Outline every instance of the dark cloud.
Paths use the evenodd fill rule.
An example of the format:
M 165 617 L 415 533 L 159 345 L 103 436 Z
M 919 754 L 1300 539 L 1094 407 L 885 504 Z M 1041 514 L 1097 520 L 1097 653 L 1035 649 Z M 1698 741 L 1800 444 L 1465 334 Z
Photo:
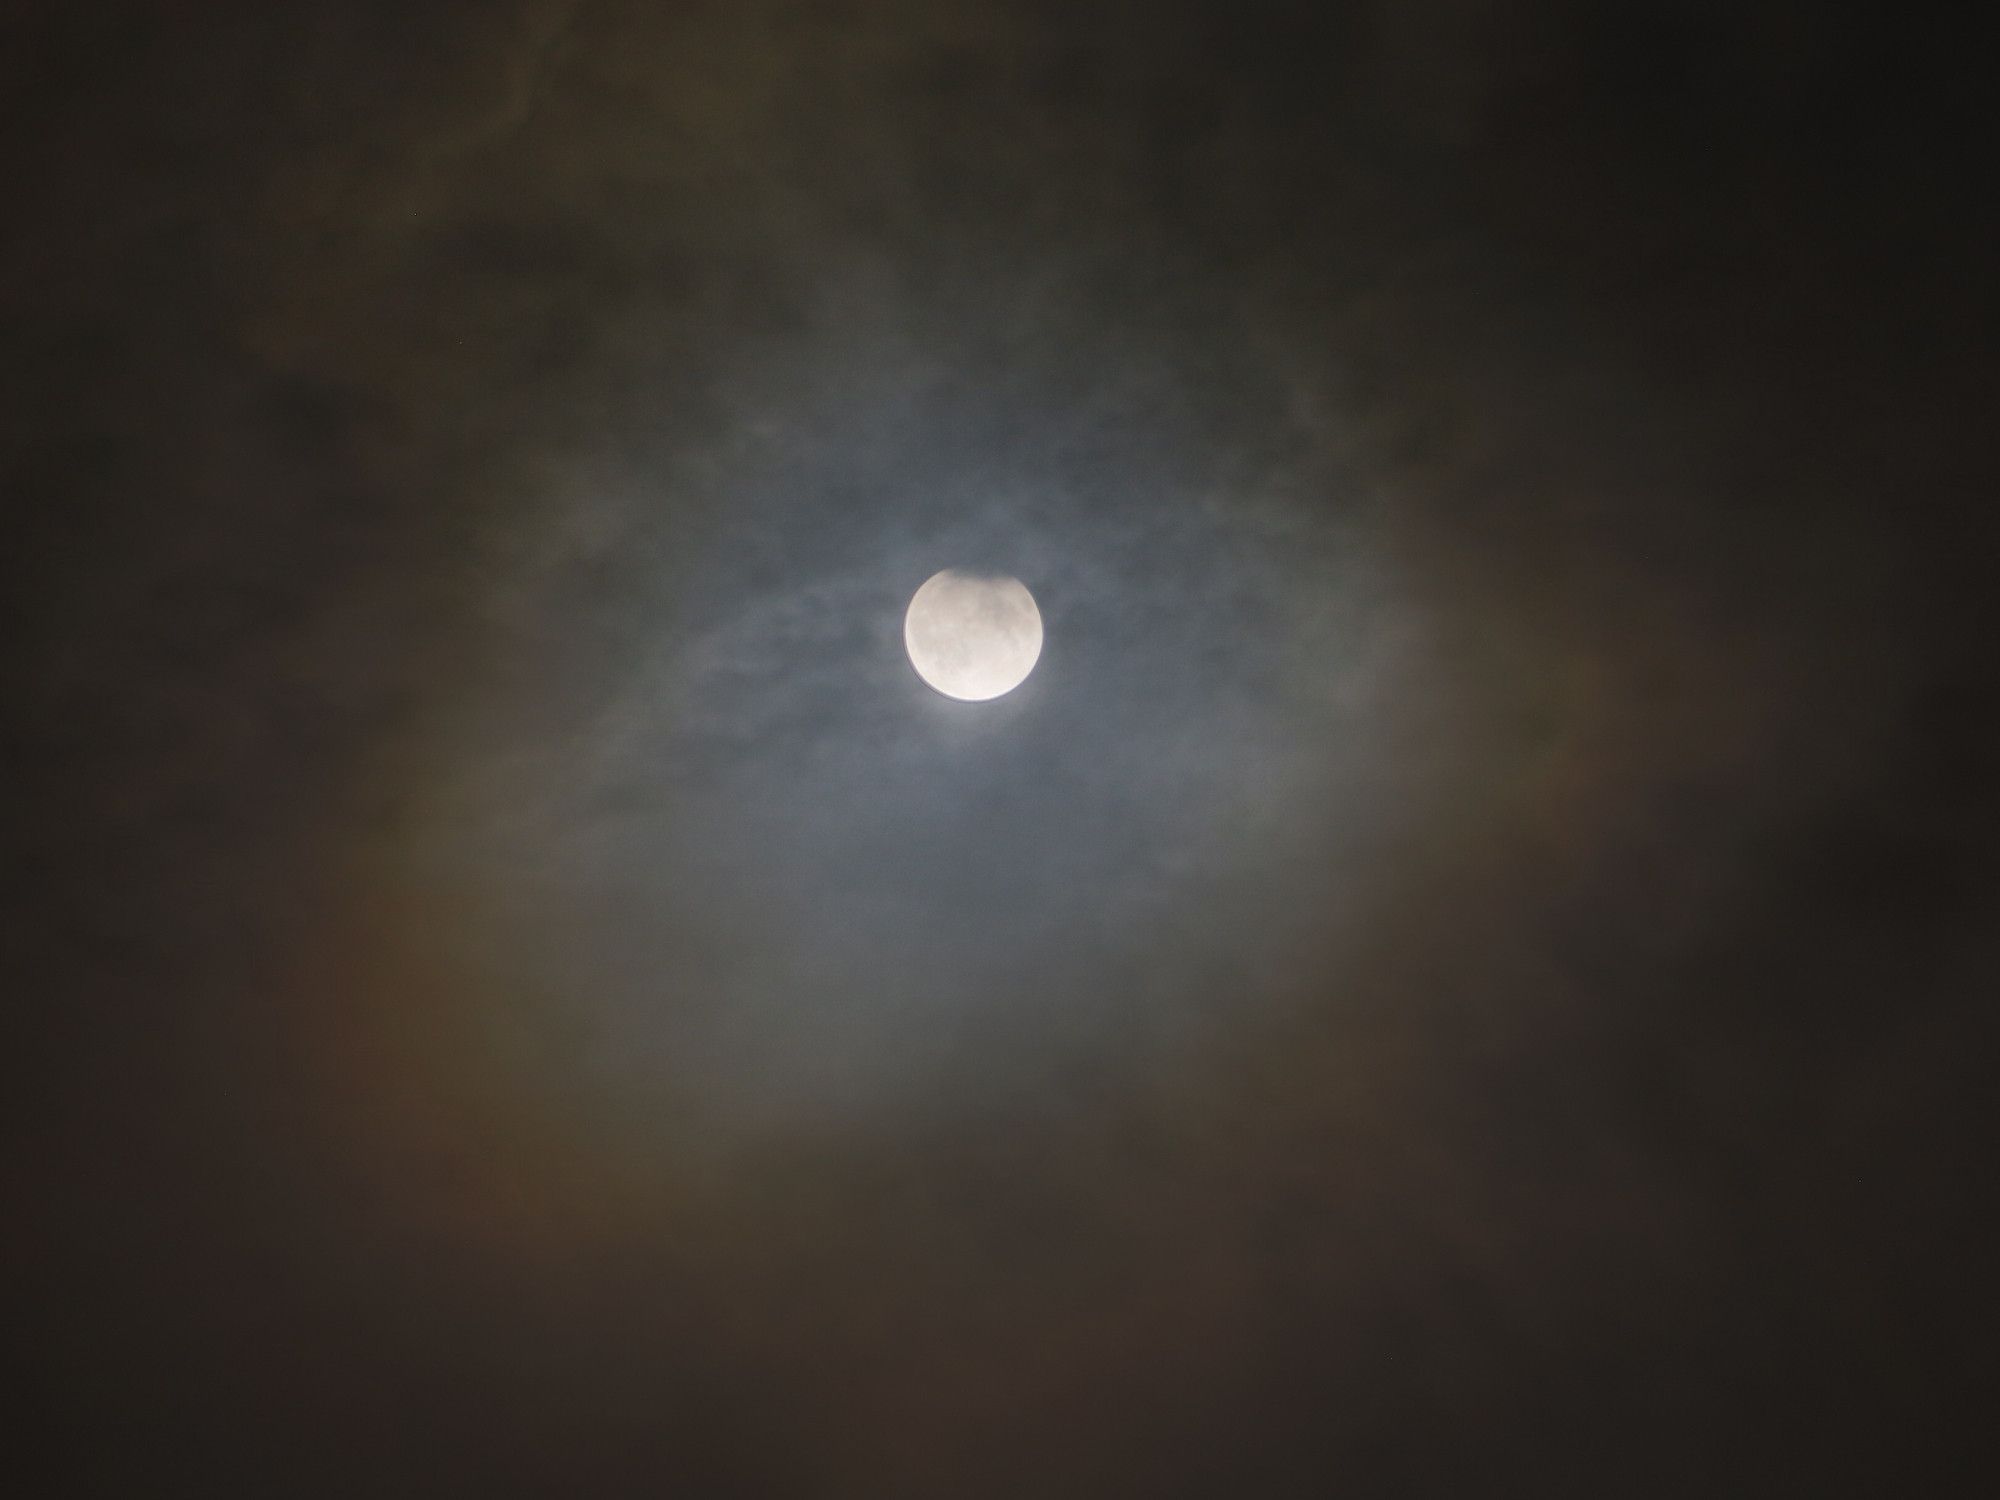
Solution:
M 10 224 L 0 237 L 9 750 L 7 1267 L 45 1494 L 198 1484 L 214 1491 L 806 1495 L 1843 1492 L 1946 1491 L 1972 1449 L 1971 1130 L 1992 910 L 1986 386 L 1971 81 L 1929 38 L 1791 6 L 639 4 L 19 7 L 0 34 Z M 1020 692 L 977 707 L 929 694 L 900 654 L 900 611 L 918 582 L 947 565 L 1006 569 L 1037 592 L 1049 645 Z

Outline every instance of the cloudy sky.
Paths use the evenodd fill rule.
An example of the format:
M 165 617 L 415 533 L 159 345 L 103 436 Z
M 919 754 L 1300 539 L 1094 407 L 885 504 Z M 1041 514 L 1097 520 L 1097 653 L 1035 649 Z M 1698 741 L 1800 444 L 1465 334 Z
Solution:
M 13 6 L 0 23 L 0 632 L 4 632 L 4 1281 L 45 1494 L 980 1496 L 1945 1493 L 1971 1451 L 1973 1131 L 1995 975 L 1991 349 L 1972 77 L 1938 42 L 1790 5 L 1170 2 L 232 2 Z M 1036 592 L 1048 645 L 1026 686 L 985 706 L 931 694 L 901 651 L 908 596 L 943 566 L 1004 569 Z

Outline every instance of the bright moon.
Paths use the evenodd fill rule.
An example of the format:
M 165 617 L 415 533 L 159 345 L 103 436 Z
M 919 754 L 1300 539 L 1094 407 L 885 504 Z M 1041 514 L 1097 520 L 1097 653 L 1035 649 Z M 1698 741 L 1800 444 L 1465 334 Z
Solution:
M 1043 625 L 1034 597 L 1018 579 L 946 569 L 927 580 L 912 598 L 905 619 L 905 643 L 913 666 L 926 683 L 944 695 L 964 701 L 985 701 L 1004 695 L 1025 680 L 1037 663 L 1043 642 Z

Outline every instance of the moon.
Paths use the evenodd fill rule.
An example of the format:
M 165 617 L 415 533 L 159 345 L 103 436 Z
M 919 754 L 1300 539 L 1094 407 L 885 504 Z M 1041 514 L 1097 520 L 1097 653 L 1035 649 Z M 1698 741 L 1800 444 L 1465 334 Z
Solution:
M 1026 679 L 1038 661 L 1043 641 L 1043 623 L 1032 593 L 1016 578 L 948 568 L 933 575 L 915 593 L 906 612 L 904 631 L 907 652 L 918 675 L 937 692 L 962 701 L 988 701 L 1010 692 Z

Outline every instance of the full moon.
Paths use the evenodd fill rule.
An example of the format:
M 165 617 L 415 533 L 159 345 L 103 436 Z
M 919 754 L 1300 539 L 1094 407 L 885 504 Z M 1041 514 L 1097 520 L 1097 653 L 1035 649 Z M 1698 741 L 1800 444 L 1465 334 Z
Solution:
M 1043 642 L 1043 624 L 1033 596 L 1019 580 L 1003 575 L 985 575 L 949 568 L 930 577 L 913 596 L 905 618 L 905 643 L 911 662 L 926 683 L 944 695 L 964 701 L 985 701 L 1005 695 L 1023 682 L 1037 663 Z

